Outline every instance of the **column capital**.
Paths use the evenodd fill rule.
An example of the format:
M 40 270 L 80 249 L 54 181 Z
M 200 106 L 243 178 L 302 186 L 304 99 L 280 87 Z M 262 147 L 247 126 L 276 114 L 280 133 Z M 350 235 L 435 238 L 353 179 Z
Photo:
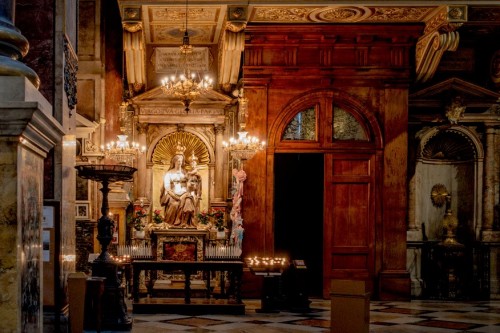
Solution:
M 149 127 L 149 124 L 147 123 L 136 123 L 136 128 L 139 134 L 146 134 Z
M 214 124 L 214 130 L 216 135 L 219 134 L 223 134 L 224 130 L 225 130 L 225 126 L 220 124 L 216 124 L 215 126 Z

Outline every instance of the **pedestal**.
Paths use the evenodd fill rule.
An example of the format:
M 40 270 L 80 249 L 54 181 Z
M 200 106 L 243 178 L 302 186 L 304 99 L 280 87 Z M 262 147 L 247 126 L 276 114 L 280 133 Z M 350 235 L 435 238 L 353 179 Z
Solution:
M 43 293 L 42 282 L 42 216 L 44 159 L 49 151 L 60 141 L 64 133 L 62 127 L 52 116 L 51 106 L 25 77 L 1 77 L 0 79 L 0 153 L 2 189 L 0 193 L 0 211 L 2 218 L 2 229 L 0 235 L 0 288 L 2 292 L 2 300 L 0 306 L 2 321 L 0 325 L 5 332 L 41 332 L 43 320 L 42 313 Z
M 254 310 L 258 313 L 279 313 L 282 304 L 279 300 L 279 296 L 278 292 L 280 288 L 279 289 L 280 277 L 280 273 L 261 274 L 257 273 L 256 275 L 263 275 L 263 283 L 261 299 L 261 308 Z
M 75 167 L 78 171 L 80 177 L 101 182 L 102 202 L 101 211 L 102 215 L 98 222 L 98 234 L 97 238 L 101 245 L 101 252 L 99 256 L 92 264 L 92 276 L 105 278 L 105 283 L 101 301 L 102 311 L 102 317 L 100 317 L 104 329 L 124 331 L 132 329 L 132 319 L 128 316 L 125 301 L 125 291 L 121 284 L 121 280 L 118 276 L 118 268 L 120 263 L 115 261 L 107 251 L 109 245 L 113 237 L 114 222 L 109 216 L 108 194 L 110 190 L 109 183 L 128 180 L 132 179 L 133 174 L 137 169 L 124 165 L 79 165 Z
M 432 298 L 452 300 L 453 299 L 460 299 L 466 297 L 467 276 L 469 275 L 467 271 L 473 269 L 472 264 L 468 262 L 466 254 L 466 249 L 464 245 L 446 246 L 438 243 L 431 251 L 430 260 L 431 268 L 427 282 L 426 296 Z
M 366 290 L 365 281 L 343 280 L 331 280 L 331 333 L 368 333 L 369 331 L 370 295 Z

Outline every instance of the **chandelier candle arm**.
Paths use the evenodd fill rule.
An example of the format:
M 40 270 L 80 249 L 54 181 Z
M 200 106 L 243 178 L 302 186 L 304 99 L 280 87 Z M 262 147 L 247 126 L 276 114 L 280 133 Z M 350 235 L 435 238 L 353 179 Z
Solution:
M 233 158 L 241 160 L 247 160 L 252 158 L 258 150 L 259 151 L 265 149 L 266 145 L 266 141 L 260 141 L 257 137 L 253 136 L 248 136 L 248 132 L 244 131 L 239 131 L 237 139 L 230 137 L 229 142 L 223 141 L 223 149 L 229 152 Z

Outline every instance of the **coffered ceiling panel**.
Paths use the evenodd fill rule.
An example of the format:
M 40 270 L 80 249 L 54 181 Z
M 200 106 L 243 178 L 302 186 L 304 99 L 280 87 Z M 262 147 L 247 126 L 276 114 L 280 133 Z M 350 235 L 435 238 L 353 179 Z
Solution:
M 180 44 L 186 28 L 186 6 L 169 6 L 161 5 L 155 6 L 146 4 L 143 8 L 143 22 L 145 33 L 146 43 L 159 44 Z M 218 43 L 220 37 L 221 27 L 225 19 L 224 14 L 227 6 L 219 5 L 215 6 L 188 6 L 187 26 L 190 42 L 194 44 L 214 44 Z

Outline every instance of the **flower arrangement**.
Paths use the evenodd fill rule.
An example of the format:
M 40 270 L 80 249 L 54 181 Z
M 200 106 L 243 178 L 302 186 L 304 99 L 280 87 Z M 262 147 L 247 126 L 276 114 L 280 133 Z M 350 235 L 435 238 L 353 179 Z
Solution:
M 152 220 L 157 224 L 159 224 L 163 222 L 163 216 L 161 215 L 161 211 L 157 209 L 158 210 L 154 210 Z
M 139 231 L 144 230 L 145 224 L 143 221 L 143 217 L 147 217 L 146 211 L 142 208 L 135 211 L 130 219 L 130 220 L 129 224 L 132 225 L 135 230 Z
M 199 222 L 204 225 L 208 224 L 209 220 L 211 216 L 209 212 L 210 211 L 203 210 L 203 211 L 198 213 L 197 216 Z
M 198 221 L 202 224 L 207 225 L 210 220 L 214 220 L 214 224 L 217 230 L 220 231 L 224 231 L 224 210 L 215 208 L 214 209 L 204 210 L 201 212 L 197 214 Z
M 213 216 L 215 219 L 215 226 L 218 231 L 224 231 L 224 210 L 220 209 L 213 209 Z

